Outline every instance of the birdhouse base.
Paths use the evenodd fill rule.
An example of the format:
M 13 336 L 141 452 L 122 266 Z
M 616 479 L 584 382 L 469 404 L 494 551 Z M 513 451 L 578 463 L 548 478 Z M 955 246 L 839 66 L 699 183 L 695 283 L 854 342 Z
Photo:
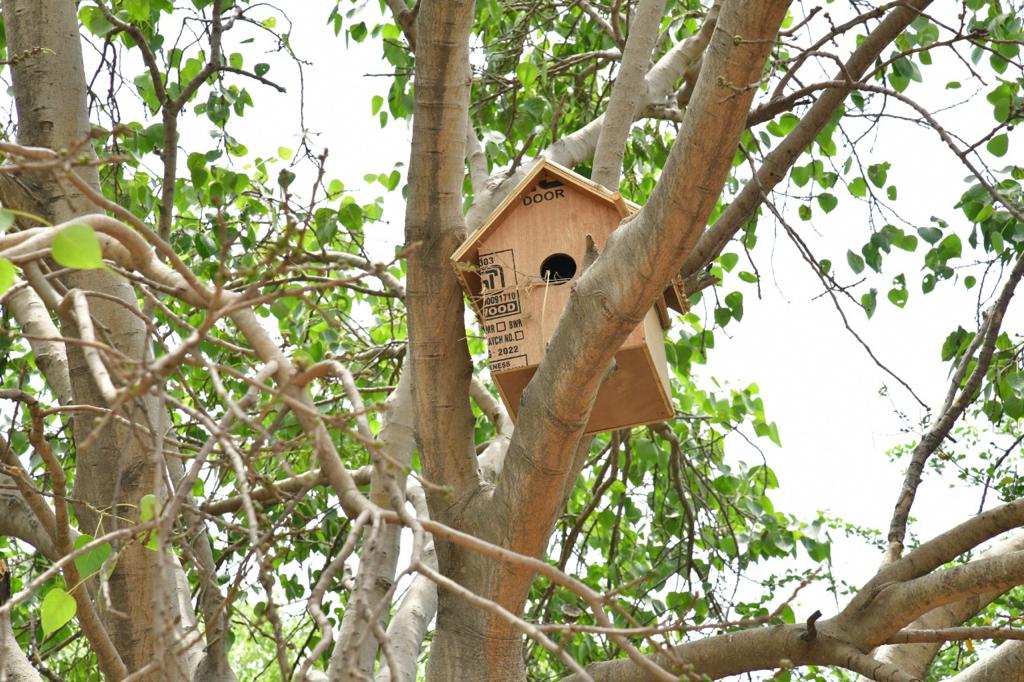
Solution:
M 640 343 L 625 346 L 614 355 L 615 368 L 599 389 L 593 409 L 584 433 L 588 434 L 625 428 L 669 419 L 675 414 L 671 403 L 665 353 L 657 316 L 653 308 L 644 319 L 644 335 Z M 534 365 L 508 371 L 491 373 L 513 422 L 517 420 L 521 396 L 538 367 Z

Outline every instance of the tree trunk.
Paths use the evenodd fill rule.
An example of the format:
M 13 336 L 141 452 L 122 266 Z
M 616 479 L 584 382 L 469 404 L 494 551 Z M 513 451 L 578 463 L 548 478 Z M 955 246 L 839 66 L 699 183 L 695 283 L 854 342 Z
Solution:
M 71 0 L 2 0 L 10 54 L 27 55 L 11 65 L 18 119 L 18 143 L 58 150 L 74 150 L 74 158 L 93 155 L 86 99 L 87 94 L 75 2 Z M 138 428 L 108 424 L 83 447 L 95 428 L 94 416 L 80 413 L 72 421 L 77 456 L 74 489 L 76 512 L 82 531 L 94 534 L 137 522 L 139 498 L 148 493 L 163 494 L 156 487 L 162 467 L 156 440 L 166 433 L 168 422 L 165 410 L 156 398 L 147 396 L 124 405 L 121 410 Z M 164 656 L 164 671 L 145 675 L 144 680 L 187 679 L 169 647 L 159 645 L 158 637 L 167 637 L 179 619 L 169 561 L 136 542 L 120 548 L 116 566 L 109 580 L 109 603 L 99 603 L 100 614 L 129 671 L 136 670 Z M 105 271 L 75 271 L 61 277 L 67 288 L 99 293 L 123 302 L 124 306 L 96 297 L 89 297 L 90 308 L 100 339 L 136 361 L 146 360 L 146 328 L 139 316 L 128 311 L 138 309 L 134 290 L 125 280 Z M 47 218 L 55 224 L 96 209 L 75 189 L 54 174 L 40 173 L 31 178 Z M 68 361 L 72 393 L 75 403 L 107 407 L 77 346 L 68 344 Z M 81 166 L 74 171 L 92 188 L 99 191 L 99 176 L 95 166 Z M 78 336 L 73 324 L 64 323 L 65 336 Z

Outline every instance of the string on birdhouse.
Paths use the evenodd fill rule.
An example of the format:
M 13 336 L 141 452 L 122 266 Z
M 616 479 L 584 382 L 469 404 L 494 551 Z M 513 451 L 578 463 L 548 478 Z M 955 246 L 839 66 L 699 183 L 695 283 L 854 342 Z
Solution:
M 551 284 L 550 279 L 551 272 L 550 270 L 543 273 L 545 284 L 544 295 L 542 299 L 542 303 L 540 320 L 541 338 L 547 339 L 544 326 L 546 314 L 547 298 L 548 292 Z M 545 342 L 545 349 L 547 345 Z

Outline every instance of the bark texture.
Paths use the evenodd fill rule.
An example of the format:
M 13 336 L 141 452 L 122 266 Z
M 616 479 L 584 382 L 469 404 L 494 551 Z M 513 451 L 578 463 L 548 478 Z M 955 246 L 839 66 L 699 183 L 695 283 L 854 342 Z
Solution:
M 949 604 L 924 614 L 907 627 L 915 629 L 942 629 L 959 625 L 975 615 L 1000 595 L 1000 592 L 990 592 L 962 601 Z M 924 678 L 934 657 L 943 644 L 935 643 L 921 643 L 917 644 L 894 645 L 881 647 L 874 654 L 877 659 L 890 664 L 916 677 Z M 981 557 L 1002 555 L 1024 549 L 1024 532 L 1018 532 L 1010 538 L 995 545 L 981 555 Z
M 4 679 L 8 682 L 41 682 L 42 678 L 32 665 L 20 648 L 14 637 L 11 627 L 9 615 L 0 615 L 0 679 Z
M 329 679 L 362 679 L 372 677 L 380 643 L 368 627 L 367 617 L 372 610 L 377 612 L 377 621 L 382 629 L 386 627 L 400 550 L 402 527 L 396 524 L 389 524 L 382 529 L 374 548 L 365 548 L 361 556 L 355 585 L 367 584 L 368 588 L 361 596 L 361 605 L 350 603 L 344 615 L 328 671 Z M 372 454 L 376 462 L 370 485 L 370 501 L 384 509 L 393 509 L 392 490 L 405 494 L 405 469 L 409 468 L 415 444 L 409 372 L 403 372 L 395 389 L 387 399 L 382 425 L 377 439 L 379 451 Z M 363 409 L 354 385 L 350 395 L 355 396 L 356 410 Z M 363 417 L 361 430 L 370 431 Z M 357 644 L 352 640 L 361 639 Z
M 471 506 L 481 488 L 473 439 L 473 418 L 468 399 L 472 368 L 465 337 L 463 294 L 448 259 L 465 237 L 462 196 L 469 89 L 468 72 L 468 43 L 474 4 L 466 0 L 428 0 L 419 5 L 416 28 L 416 72 L 413 128 L 406 221 L 406 247 L 408 251 L 407 303 L 413 399 L 418 444 L 425 477 L 432 483 L 443 483 L 446 488 L 427 491 L 431 518 L 460 527 L 460 519 L 473 517 Z M 492 651 L 474 635 L 483 631 L 481 612 L 457 596 L 441 591 L 435 633 L 431 649 L 427 678 L 438 681 L 458 679 L 522 679 L 522 660 L 518 653 L 518 636 L 503 643 L 501 665 L 485 668 L 481 650 Z M 437 559 L 441 573 L 480 594 L 488 594 L 489 564 L 481 556 L 438 542 Z

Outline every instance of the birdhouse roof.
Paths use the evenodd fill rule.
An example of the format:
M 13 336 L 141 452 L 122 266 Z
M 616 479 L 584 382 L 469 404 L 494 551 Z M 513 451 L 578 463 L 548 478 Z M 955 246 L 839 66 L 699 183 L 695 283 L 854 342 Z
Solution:
M 464 283 L 471 290 L 461 273 L 465 270 L 459 267 L 458 263 L 468 263 L 475 264 L 478 256 L 478 246 L 480 242 L 499 227 L 505 214 L 516 207 L 516 201 L 521 195 L 529 190 L 539 175 L 546 170 L 551 174 L 593 196 L 616 206 L 622 218 L 635 214 L 640 209 L 639 205 L 624 199 L 619 192 L 609 190 L 561 165 L 543 157 L 535 162 L 527 174 L 496 208 L 482 225 L 469 236 L 451 257 Z

